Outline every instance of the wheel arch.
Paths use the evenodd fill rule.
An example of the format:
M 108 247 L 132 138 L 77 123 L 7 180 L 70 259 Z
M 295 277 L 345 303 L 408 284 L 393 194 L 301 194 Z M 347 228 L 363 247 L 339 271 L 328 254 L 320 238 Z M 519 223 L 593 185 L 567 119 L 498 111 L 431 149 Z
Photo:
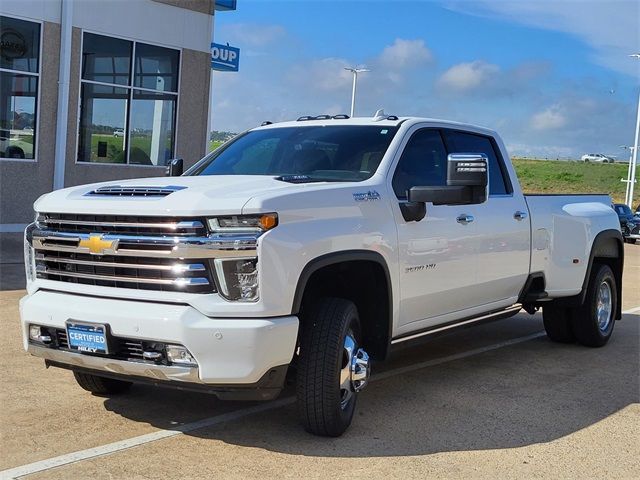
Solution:
M 303 269 L 299 277 L 295 292 L 291 311 L 293 315 L 299 315 L 301 322 L 301 329 L 304 328 L 304 301 L 313 301 L 313 294 L 324 294 L 345 298 L 354 302 L 358 308 L 363 329 L 368 325 L 370 329 L 364 332 L 365 346 L 373 358 L 382 359 L 386 356 L 392 334 L 393 314 L 393 299 L 391 278 L 387 262 L 380 253 L 368 250 L 347 250 L 323 255 L 310 260 Z M 341 285 L 340 280 L 352 280 L 348 285 Z M 322 281 L 328 278 L 335 279 L 335 282 Z M 371 293 L 361 287 L 372 287 Z
M 622 315 L 622 278 L 624 262 L 624 243 L 622 235 L 619 230 L 611 229 L 601 231 L 597 234 L 593 241 L 582 287 L 581 292 L 575 296 L 558 299 L 553 302 L 560 306 L 578 306 L 583 304 L 586 297 L 589 280 L 592 273 L 593 266 L 596 262 L 608 264 L 613 271 L 616 279 L 617 289 L 617 297 L 615 318 L 620 319 Z

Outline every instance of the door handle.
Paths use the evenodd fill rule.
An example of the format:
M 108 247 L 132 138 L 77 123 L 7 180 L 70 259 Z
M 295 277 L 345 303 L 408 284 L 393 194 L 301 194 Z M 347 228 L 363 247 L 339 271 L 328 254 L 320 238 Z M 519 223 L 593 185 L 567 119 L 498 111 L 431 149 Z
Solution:
M 528 214 L 526 212 L 520 211 L 516 211 L 514 214 L 514 219 L 521 221 L 527 218 Z
M 456 219 L 458 223 L 465 225 L 470 223 L 474 221 L 474 217 L 471 215 L 463 214 L 459 216 Z

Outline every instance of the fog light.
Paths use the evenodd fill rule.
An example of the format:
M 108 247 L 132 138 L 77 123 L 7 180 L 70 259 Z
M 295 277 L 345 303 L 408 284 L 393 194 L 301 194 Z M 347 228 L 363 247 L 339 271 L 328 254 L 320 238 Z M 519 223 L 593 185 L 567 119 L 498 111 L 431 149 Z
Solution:
M 47 344 L 51 342 L 51 337 L 48 335 L 42 335 L 42 331 L 40 326 L 36 325 L 30 325 L 29 330 L 29 336 L 30 340 L 40 343 Z
M 29 336 L 31 340 L 36 340 L 40 337 L 41 333 L 41 329 L 40 326 L 35 325 L 31 325 L 29 328 Z
M 183 365 L 197 365 L 196 361 L 190 353 L 185 347 L 178 345 L 166 345 L 166 352 L 167 358 L 171 363 Z

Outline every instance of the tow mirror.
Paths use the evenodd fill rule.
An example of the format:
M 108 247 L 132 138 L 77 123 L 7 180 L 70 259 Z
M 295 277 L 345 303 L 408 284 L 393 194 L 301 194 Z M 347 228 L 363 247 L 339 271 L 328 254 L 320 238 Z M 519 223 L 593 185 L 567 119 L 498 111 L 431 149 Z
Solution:
M 485 154 L 463 153 L 448 154 L 447 169 L 447 186 L 416 186 L 411 188 L 408 193 L 408 202 L 432 203 L 436 205 L 459 205 L 483 203 L 487 199 L 488 172 L 488 159 Z
M 170 161 L 166 168 L 166 176 L 174 177 L 175 176 L 181 176 L 183 173 L 183 159 L 178 158 L 170 160 Z
M 448 155 L 447 164 L 447 186 L 415 186 L 409 189 L 407 197 L 408 202 L 400 205 L 403 216 L 406 221 L 420 221 L 426 214 L 426 202 L 435 205 L 464 205 L 485 203 L 488 193 L 488 158 L 485 154 L 465 153 L 454 153 Z

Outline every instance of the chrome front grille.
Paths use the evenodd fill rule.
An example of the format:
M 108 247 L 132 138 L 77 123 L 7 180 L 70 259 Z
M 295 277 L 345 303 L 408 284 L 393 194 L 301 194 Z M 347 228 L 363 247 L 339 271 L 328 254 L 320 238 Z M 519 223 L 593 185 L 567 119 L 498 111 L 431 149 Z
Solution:
M 133 288 L 143 290 L 170 291 L 182 291 L 192 293 L 209 293 L 216 292 L 207 261 L 197 261 L 191 260 L 179 261 L 161 258 L 121 257 L 116 255 L 97 255 L 59 251 L 44 251 L 36 250 L 36 274 L 38 278 L 72 283 L 121 288 Z
M 38 223 L 39 227 L 72 233 L 97 233 L 145 236 L 163 235 L 168 236 L 196 236 L 205 235 L 207 231 L 204 222 L 199 219 L 182 220 L 172 217 L 161 217 L 114 215 L 65 214 L 53 213 L 43 213 L 38 216 Z
M 73 284 L 143 290 L 181 292 L 203 294 L 216 292 L 214 259 L 229 259 L 256 258 L 259 233 L 209 233 L 204 219 L 187 218 L 111 215 L 40 213 L 37 222 L 27 227 L 26 238 L 32 247 L 35 260 L 35 276 L 40 279 Z
M 204 294 L 216 292 L 212 259 L 219 256 L 244 256 L 252 252 L 255 256 L 256 238 L 236 239 L 230 243 L 219 236 L 209 235 L 203 219 L 141 216 L 40 213 L 36 224 L 29 231 L 30 241 L 34 249 L 36 273 L 37 278 L 67 283 L 130 289 L 180 292 Z

